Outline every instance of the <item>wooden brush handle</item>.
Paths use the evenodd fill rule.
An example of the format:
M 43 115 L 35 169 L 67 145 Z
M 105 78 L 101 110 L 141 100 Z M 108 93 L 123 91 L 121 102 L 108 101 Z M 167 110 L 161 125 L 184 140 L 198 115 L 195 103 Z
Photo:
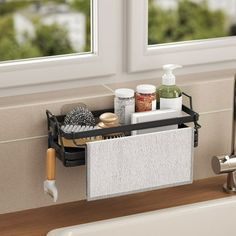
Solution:
M 51 148 L 50 147 L 47 151 L 46 164 L 46 176 L 47 180 L 55 180 L 56 164 L 56 154 L 55 149 Z

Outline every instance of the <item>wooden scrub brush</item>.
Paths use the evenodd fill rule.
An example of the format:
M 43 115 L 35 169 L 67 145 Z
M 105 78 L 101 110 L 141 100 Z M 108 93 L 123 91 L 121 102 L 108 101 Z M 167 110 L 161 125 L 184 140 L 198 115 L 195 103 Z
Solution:
M 116 127 L 120 126 L 118 117 L 117 115 L 113 113 L 107 112 L 108 113 L 104 113 L 99 117 L 100 121 L 98 124 L 99 127 L 102 128 L 107 128 Z M 124 135 L 124 133 L 120 132 L 116 133 L 114 133 L 103 135 L 104 139 L 110 139 L 114 138 L 123 137 Z

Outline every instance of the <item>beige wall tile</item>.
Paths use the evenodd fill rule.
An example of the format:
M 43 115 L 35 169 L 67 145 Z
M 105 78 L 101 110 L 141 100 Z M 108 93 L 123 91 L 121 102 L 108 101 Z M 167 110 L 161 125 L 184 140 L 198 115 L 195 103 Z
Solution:
M 0 172 L 0 214 L 3 213 L 17 211 L 25 209 L 40 207 L 54 204 L 50 198 L 43 193 L 43 184 L 45 173 L 45 161 L 44 161 L 47 145 L 47 138 L 36 139 L 0 144 L 0 155 L 1 159 Z M 230 150 L 231 140 L 232 111 L 202 115 L 200 121 L 202 128 L 199 135 L 199 147 L 195 149 L 194 168 L 194 179 L 199 179 L 208 177 L 214 175 L 211 169 L 211 158 L 215 155 L 227 154 Z M 85 199 L 86 195 L 86 170 L 85 166 L 69 168 L 64 167 L 59 160 L 57 163 L 57 184 L 59 192 L 59 200 L 57 204 L 67 202 Z
M 181 90 L 192 96 L 193 100 L 194 109 L 198 112 L 205 112 L 225 109 L 232 108 L 233 98 L 233 93 L 234 81 L 233 76 L 232 78 L 219 80 L 210 80 L 199 83 L 197 81 L 191 84 L 187 83 L 180 84 Z M 119 83 L 106 85 L 114 90 L 118 88 L 125 87 L 135 89 L 138 84 L 143 83 L 143 81 L 134 81 L 127 83 Z M 158 86 L 157 80 L 145 80 L 145 83 L 149 83 Z
M 46 92 L 42 93 L 30 94 L 16 96 L 4 97 L 0 99 L 0 108 L 3 108 L 11 106 L 16 106 L 31 105 L 57 102 L 65 100 L 75 99 L 87 97 L 101 96 L 103 95 L 110 94 L 110 90 L 105 87 L 101 85 L 99 86 L 94 86 L 70 89 L 67 89 L 58 91 Z
M 233 100 L 234 80 L 232 79 L 228 79 L 226 80 L 210 81 L 208 82 L 191 84 L 189 85 L 182 85 L 181 87 L 183 91 L 192 96 L 194 109 L 199 112 L 206 112 L 225 109 L 232 109 L 233 107 Z
M 105 95 L 100 97 L 82 98 L 78 98 L 78 100 L 66 101 L 45 104 L 25 106 L 13 107 L 12 108 L 0 109 L 0 142 L 3 141 L 31 137 L 45 135 L 47 134 L 46 116 L 45 112 L 47 108 L 48 109 L 55 114 L 60 114 L 62 105 L 69 104 L 81 102 L 85 103 L 91 110 L 109 108 L 113 106 L 113 95 L 109 94 L 110 95 Z
M 45 137 L 40 139 L 36 139 L 18 142 L 14 142 L 5 144 L 0 144 L 0 155 L 1 159 L 0 170 L 0 214 L 8 212 L 17 211 L 25 209 L 40 207 L 54 204 L 49 196 L 44 194 L 43 189 L 43 183 L 45 176 L 45 156 L 47 145 L 47 141 Z M 85 175 L 85 166 L 69 168 L 63 166 L 60 161 L 57 161 L 57 177 L 56 177 L 59 194 L 59 199 L 57 204 L 65 202 L 76 201 L 85 198 L 85 190 L 86 186 Z
M 85 98 L 79 97 L 75 99 L 61 100 L 53 102 L 48 101 L 44 103 L 8 107 L 0 108 L 0 141 L 12 140 L 22 138 L 45 135 L 47 134 L 46 125 L 46 119 L 45 110 L 48 109 L 56 114 L 60 114 L 61 107 L 65 104 L 68 104 L 78 102 L 85 102 L 92 110 L 97 109 L 101 109 L 111 107 L 113 106 L 113 96 L 111 92 L 107 92 L 104 96 Z M 232 108 L 233 94 L 233 82 L 232 78 L 227 80 L 219 80 L 193 84 L 189 85 L 182 85 L 183 90 L 192 95 L 193 99 L 194 109 L 199 113 Z M 133 82 L 131 83 L 111 86 L 113 89 L 124 86 L 134 88 L 136 87 L 137 82 Z
M 203 115 L 200 116 L 200 120 L 199 123 L 203 126 L 200 130 L 199 137 L 199 147 L 195 149 L 194 164 L 194 179 L 200 179 L 209 177 L 214 175 L 211 166 L 211 160 L 213 156 L 218 155 L 230 154 L 231 146 L 232 119 L 232 110 L 227 112 L 221 112 Z
M 53 204 L 51 199 L 43 193 L 43 186 L 45 167 L 44 159 L 47 146 L 47 138 L 38 138 L 33 136 L 47 135 L 45 110 L 48 109 L 56 114 L 60 114 L 61 107 L 65 104 L 80 102 L 86 103 L 91 110 L 109 108 L 113 106 L 113 94 L 109 91 L 104 94 L 101 90 L 101 94 L 92 94 L 96 97 L 86 98 L 87 92 L 83 93 L 84 98 L 75 94 L 67 97 L 67 94 L 59 100 L 56 94 L 53 98 L 45 96 L 45 100 L 38 98 L 27 103 L 23 103 L 20 99 L 18 104 L 13 100 L 0 107 L 0 156 L 1 160 L 0 169 L 0 214 L 3 213 L 44 206 Z M 232 111 L 228 108 L 232 108 L 233 88 L 233 79 L 225 79 L 223 80 L 211 80 L 200 83 L 186 84 L 182 86 L 183 90 L 192 95 L 195 109 L 202 113 L 200 117 L 200 123 L 202 127 L 199 138 L 199 147 L 195 149 L 194 172 L 194 179 L 199 179 L 208 177 L 214 175 L 211 169 L 211 158 L 215 155 L 227 154 L 230 150 L 231 138 Z M 85 198 L 86 190 L 86 166 L 70 168 L 66 168 L 57 160 L 57 184 L 59 192 L 59 203 L 79 200 Z M 113 89 L 125 86 L 131 88 L 135 88 L 138 82 L 131 82 L 133 83 L 110 85 Z M 28 138 L 28 140 L 13 142 L 10 140 Z M 227 109 L 226 111 L 214 112 L 214 111 Z

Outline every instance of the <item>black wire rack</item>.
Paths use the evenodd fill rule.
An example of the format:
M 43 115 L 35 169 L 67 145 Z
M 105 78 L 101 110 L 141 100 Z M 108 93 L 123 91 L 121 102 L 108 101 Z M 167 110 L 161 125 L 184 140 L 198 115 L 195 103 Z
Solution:
M 198 130 L 202 127 L 198 124 L 199 114 L 193 111 L 192 104 L 192 97 L 184 93 L 182 94 L 189 98 L 189 107 L 183 105 L 181 110 L 185 113 L 183 116 L 179 117 L 153 121 L 134 124 L 126 125 L 115 127 L 102 129 L 92 130 L 80 132 L 73 132 L 69 133 L 62 131 L 61 127 L 64 121 L 65 115 L 61 115 L 57 116 L 53 114 L 48 110 L 46 112 L 47 117 L 48 133 L 48 147 L 56 149 L 57 156 L 62 162 L 64 166 L 69 167 L 77 166 L 81 165 L 85 165 L 86 149 L 86 145 L 83 147 L 77 146 L 76 139 L 93 137 L 107 135 L 115 133 L 124 133 L 127 137 L 131 131 L 172 125 L 176 125 L 180 128 L 186 127 L 186 123 L 193 123 L 194 127 L 194 147 L 198 147 L 198 138 L 199 134 Z M 114 109 L 106 109 L 104 110 L 98 110 L 92 112 L 94 117 L 98 117 L 102 114 L 106 112 L 114 112 Z M 63 138 L 70 140 L 72 140 L 76 147 L 66 147 L 63 142 Z

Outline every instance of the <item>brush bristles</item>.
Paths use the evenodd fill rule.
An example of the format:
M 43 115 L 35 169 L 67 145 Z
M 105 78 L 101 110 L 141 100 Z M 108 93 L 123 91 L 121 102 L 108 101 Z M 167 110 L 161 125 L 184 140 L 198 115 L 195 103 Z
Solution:
M 95 136 L 93 137 L 88 137 L 72 140 L 67 139 L 63 138 L 62 138 L 64 146 L 69 147 L 78 147 L 76 146 L 84 145 L 88 142 L 101 140 L 104 138 L 101 136 Z M 61 125 L 61 130 L 66 133 L 75 133 L 87 131 L 100 129 L 99 127 L 95 126 L 90 126 L 72 125 L 63 125 L 62 127 Z M 76 143 L 77 145 L 74 144 Z M 60 139 L 59 140 L 60 142 Z

